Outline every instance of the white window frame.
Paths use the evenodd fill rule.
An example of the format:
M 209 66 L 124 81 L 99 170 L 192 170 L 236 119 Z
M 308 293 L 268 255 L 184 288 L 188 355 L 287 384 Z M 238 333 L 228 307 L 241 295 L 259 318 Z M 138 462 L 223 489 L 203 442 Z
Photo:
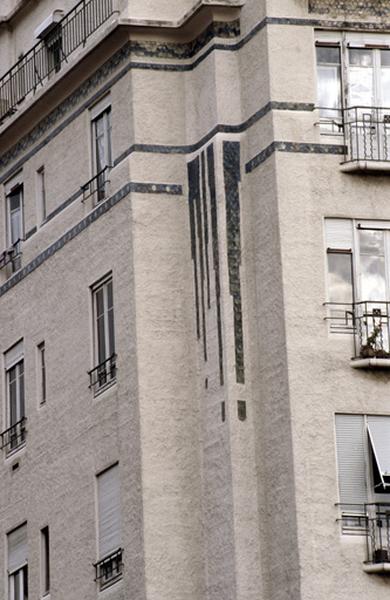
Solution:
M 41 589 L 41 597 L 47 596 L 50 592 L 50 531 L 48 526 L 44 526 L 40 531 L 40 545 L 41 567 L 40 571 Z
M 25 538 L 24 542 L 26 554 L 28 550 L 27 541 L 27 523 L 23 523 L 11 531 L 7 534 L 7 543 L 8 565 L 7 574 L 8 572 L 8 596 L 9 600 L 25 600 L 24 585 L 25 577 L 27 581 L 28 586 L 28 561 L 27 556 L 22 560 L 12 569 L 10 569 L 10 537 L 19 530 L 24 529 Z M 15 589 L 15 584 L 18 579 L 19 585 L 19 593 L 18 595 Z
M 91 143 L 92 169 L 92 178 L 104 169 L 107 169 L 106 174 L 112 168 L 112 117 L 111 96 L 108 94 L 90 109 Z M 99 168 L 97 156 L 98 151 L 97 140 L 97 123 L 103 118 L 103 139 L 104 159 L 105 165 Z M 92 188 L 92 192 L 95 196 L 95 203 L 104 199 L 107 193 L 107 186 L 106 175 L 102 175 L 101 181 L 96 182 L 96 189 Z
M 116 344 L 115 325 L 115 310 L 113 278 L 112 273 L 109 273 L 91 287 L 92 299 L 93 335 L 93 354 L 94 360 L 93 369 L 105 364 L 105 368 L 107 371 L 107 377 L 102 379 L 102 384 L 97 383 L 94 387 L 95 394 L 116 382 L 116 370 L 114 376 L 111 375 L 109 360 L 112 356 L 115 361 L 116 350 L 115 349 Z M 101 343 L 99 331 L 98 312 L 98 294 L 102 291 L 103 297 L 103 314 L 104 348 L 104 356 L 100 356 Z M 112 298 L 112 308 L 109 308 L 109 300 L 108 287 L 111 284 Z M 111 320 L 113 343 L 113 348 L 111 348 L 110 321 Z
M 46 403 L 47 395 L 47 382 L 46 371 L 47 373 L 46 364 L 46 348 L 45 341 L 41 341 L 37 346 L 37 371 L 38 391 L 38 395 L 39 405 L 41 406 Z
M 45 223 L 47 215 L 46 194 L 46 172 L 43 164 L 36 172 L 36 190 L 37 212 L 37 224 L 39 228 Z

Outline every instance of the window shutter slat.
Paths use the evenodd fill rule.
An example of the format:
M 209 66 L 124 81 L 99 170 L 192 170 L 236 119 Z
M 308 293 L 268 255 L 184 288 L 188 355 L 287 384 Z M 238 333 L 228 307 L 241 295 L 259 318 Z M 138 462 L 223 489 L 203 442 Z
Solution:
M 367 502 L 366 468 L 365 461 L 366 434 L 363 415 L 336 415 L 336 435 L 340 500 L 341 504 L 349 504 L 360 505 Z
M 27 525 L 25 524 L 8 534 L 8 570 L 10 573 L 15 571 L 22 567 L 27 561 L 27 553 L 28 549 L 27 544 Z
M 120 526 L 120 496 L 119 467 L 116 465 L 98 476 L 98 512 L 99 524 L 98 528 L 99 534 L 99 550 L 100 558 L 102 558 L 120 547 L 121 543 Z
M 325 223 L 326 233 L 326 244 L 327 248 L 338 249 L 353 249 L 353 236 L 352 221 L 348 219 L 326 219 Z

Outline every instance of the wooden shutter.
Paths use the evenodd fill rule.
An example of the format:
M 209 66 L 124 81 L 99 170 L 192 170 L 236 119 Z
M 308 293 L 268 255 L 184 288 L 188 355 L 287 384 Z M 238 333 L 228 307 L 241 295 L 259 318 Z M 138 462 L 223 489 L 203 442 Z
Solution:
M 27 544 L 27 524 L 24 524 L 8 534 L 8 569 L 9 573 L 15 572 L 27 563 L 27 553 L 28 549 Z
M 367 433 L 365 429 L 364 415 L 336 415 L 336 434 L 338 467 L 340 502 L 342 504 L 360 505 L 367 502 L 366 464 L 365 460 L 367 443 Z
M 115 465 L 98 475 L 98 520 L 99 548 L 100 559 L 121 547 L 120 525 L 120 495 L 119 466 Z

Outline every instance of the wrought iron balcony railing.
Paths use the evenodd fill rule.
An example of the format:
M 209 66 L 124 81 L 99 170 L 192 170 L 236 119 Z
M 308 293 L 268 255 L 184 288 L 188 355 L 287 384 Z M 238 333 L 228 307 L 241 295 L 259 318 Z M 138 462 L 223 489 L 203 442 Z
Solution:
M 87 40 L 113 13 L 113 0 L 81 0 L 72 10 L 59 21 L 51 32 L 18 60 L 14 66 L 0 78 L 0 123 L 7 117 L 11 115 L 16 111 L 19 104 L 31 93 L 35 93 L 38 87 L 44 85 L 52 74 L 60 70 L 64 62 L 68 61 L 69 56 L 79 47 L 85 44 Z
M 11 452 L 19 447 L 24 444 L 26 435 L 26 417 L 23 418 L 0 434 L 1 440 L 1 449 L 5 449 L 7 454 Z
M 13 268 L 12 270 L 15 271 L 20 268 L 21 250 L 21 240 L 17 240 L 11 247 L 3 251 L 0 255 L 0 270 L 7 266 L 8 264 L 12 264 Z
M 358 106 L 344 109 L 343 114 L 344 137 L 347 150 L 346 161 L 372 161 L 383 162 L 390 161 L 390 108 L 380 107 L 368 107 Z
M 121 577 L 123 569 L 123 563 L 122 559 L 123 553 L 123 549 L 120 548 L 106 557 L 94 564 L 95 570 L 95 581 L 99 582 L 100 587 L 105 587 L 104 586 L 114 582 Z
M 354 344 L 354 354 L 353 359 L 390 359 L 390 301 L 362 301 L 353 303 L 326 303 L 328 312 L 326 319 L 330 324 L 330 331 L 336 333 L 349 333 L 353 334 Z
M 117 367 L 116 366 L 116 354 L 113 354 L 107 359 L 88 372 L 90 379 L 90 383 L 89 387 L 96 392 L 110 383 L 114 382 L 116 378 Z
M 82 200 L 83 202 L 92 196 L 94 198 L 94 202 L 97 203 L 104 199 L 107 195 L 108 191 L 107 190 L 109 182 L 110 181 L 108 177 L 110 169 L 111 168 L 107 166 L 99 172 L 87 182 L 81 186 L 82 193 L 83 195 Z
M 367 556 L 366 563 L 371 564 L 386 563 L 390 563 L 390 504 L 377 504 L 367 505 Z

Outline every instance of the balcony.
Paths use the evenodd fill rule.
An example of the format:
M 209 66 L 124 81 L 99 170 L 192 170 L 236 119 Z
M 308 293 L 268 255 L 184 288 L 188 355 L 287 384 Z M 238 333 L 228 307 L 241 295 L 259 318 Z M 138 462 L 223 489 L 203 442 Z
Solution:
M 366 505 L 367 517 L 366 515 L 367 527 L 366 537 L 367 543 L 367 557 L 363 569 L 368 573 L 386 573 L 390 574 L 390 504 L 382 504 Z
M 110 182 L 109 176 L 110 167 L 107 166 L 99 172 L 87 182 L 81 186 L 82 196 L 82 201 L 85 202 L 88 198 L 92 197 L 93 201 L 93 205 L 97 205 L 101 201 L 105 199 L 108 195 L 108 186 Z
M 371 170 L 372 171 L 390 171 L 390 108 L 380 107 L 365 107 L 359 106 L 344 109 L 342 125 L 346 150 L 345 160 L 341 166 L 342 170 L 347 172 Z
M 27 420 L 24 416 L 23 418 L 0 434 L 1 440 L 1 449 L 5 449 L 7 455 L 24 445 L 25 441 L 26 433 L 26 420 Z
M 81 0 L 73 9 L 53 26 L 50 30 L 36 45 L 20 58 L 14 66 L 0 78 L 0 124 L 8 117 L 15 113 L 21 103 L 46 83 L 55 73 L 59 71 L 76 49 L 85 45 L 88 39 L 101 25 L 107 21 L 114 12 L 113 7 L 113 0 Z
M 119 549 L 94 564 L 95 570 L 95 581 L 99 582 L 100 590 L 114 583 L 121 578 L 123 569 L 123 560 L 122 562 L 123 549 Z
M 354 368 L 373 368 L 390 369 L 390 301 L 362 301 L 350 304 L 338 303 L 326 303 L 328 310 L 328 315 L 325 319 L 329 321 L 331 333 L 349 334 L 353 335 L 353 354 L 350 365 Z
M 105 389 L 110 385 L 114 383 L 116 379 L 116 373 L 117 369 L 116 364 L 116 354 L 113 354 L 107 359 L 88 372 L 90 380 L 89 388 L 93 389 L 94 393 L 96 394 Z
M 0 255 L 0 270 L 4 268 L 8 265 L 12 265 L 11 266 L 12 273 L 18 270 L 21 266 L 21 240 L 18 240 L 9 248 L 3 251 Z

